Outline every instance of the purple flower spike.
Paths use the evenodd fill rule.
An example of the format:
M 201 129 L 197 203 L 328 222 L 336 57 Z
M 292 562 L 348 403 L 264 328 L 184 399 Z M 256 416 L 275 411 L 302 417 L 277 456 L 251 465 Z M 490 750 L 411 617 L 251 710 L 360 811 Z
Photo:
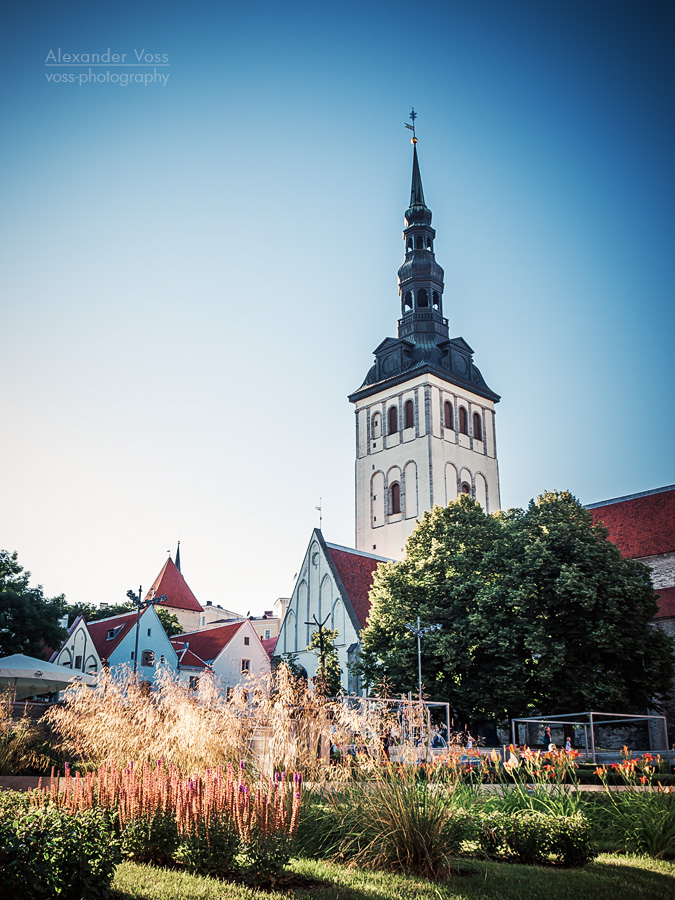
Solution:
M 243 760 L 240 760 L 240 764 L 239 765 L 241 770 L 243 771 L 245 767 L 245 764 Z

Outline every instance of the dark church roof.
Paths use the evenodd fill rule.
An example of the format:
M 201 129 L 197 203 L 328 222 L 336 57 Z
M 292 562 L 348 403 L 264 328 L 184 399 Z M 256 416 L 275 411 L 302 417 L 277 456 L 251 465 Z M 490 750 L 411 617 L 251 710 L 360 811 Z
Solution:
M 405 214 L 405 259 L 398 272 L 398 280 L 402 317 L 398 320 L 398 338 L 387 338 L 374 351 L 375 361 L 361 386 L 349 398 L 352 402 L 408 380 L 419 374 L 430 373 L 450 383 L 466 389 L 497 403 L 501 397 L 488 387 L 480 371 L 473 362 L 473 351 L 463 338 L 450 338 L 447 318 L 443 317 L 442 299 L 444 286 L 444 271 L 436 260 L 433 248 L 436 231 L 431 227 L 432 213 L 425 203 L 417 151 L 417 141 L 413 139 L 414 148 L 410 205 Z

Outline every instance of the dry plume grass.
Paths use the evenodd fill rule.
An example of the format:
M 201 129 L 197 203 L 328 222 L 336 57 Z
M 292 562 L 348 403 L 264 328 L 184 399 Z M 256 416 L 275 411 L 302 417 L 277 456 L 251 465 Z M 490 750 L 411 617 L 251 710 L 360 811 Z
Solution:
M 96 689 L 78 685 L 67 691 L 65 703 L 47 713 L 47 720 L 60 741 L 60 749 L 72 759 L 95 768 L 110 760 L 122 768 L 131 759 L 138 765 L 163 759 L 184 771 L 203 771 L 243 760 L 268 776 L 275 771 L 298 771 L 315 780 L 344 780 L 353 776 L 355 768 L 369 769 L 377 766 L 382 756 L 383 734 L 401 731 L 394 705 L 380 702 L 325 698 L 303 680 L 297 680 L 283 663 L 267 679 L 250 679 L 227 699 L 209 674 L 201 678 L 198 692 L 190 691 L 168 668 L 159 672 L 152 692 L 136 684 L 130 669 L 101 673 Z M 416 704 L 409 705 L 406 728 L 420 735 L 423 724 Z M 331 746 L 342 748 L 341 765 L 330 765 Z

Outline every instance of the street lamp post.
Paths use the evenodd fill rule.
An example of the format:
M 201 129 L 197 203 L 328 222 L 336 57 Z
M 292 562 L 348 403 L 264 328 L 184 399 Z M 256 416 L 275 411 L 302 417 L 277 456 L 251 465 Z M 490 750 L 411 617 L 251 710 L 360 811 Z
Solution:
M 144 607 L 148 607 L 154 603 L 167 599 L 167 596 L 153 597 L 145 601 L 142 600 L 142 587 L 139 586 L 138 594 L 131 590 L 127 591 L 126 597 L 135 604 L 137 612 L 134 657 L 134 663 L 133 667 L 134 679 L 136 680 L 138 660 L 138 649 L 141 611 Z
M 416 625 L 409 623 L 404 626 L 417 637 L 418 663 L 418 681 L 420 704 L 422 703 L 422 685 L 421 662 L 421 637 L 425 634 L 442 628 L 442 625 L 437 624 L 421 627 L 420 617 L 418 616 Z

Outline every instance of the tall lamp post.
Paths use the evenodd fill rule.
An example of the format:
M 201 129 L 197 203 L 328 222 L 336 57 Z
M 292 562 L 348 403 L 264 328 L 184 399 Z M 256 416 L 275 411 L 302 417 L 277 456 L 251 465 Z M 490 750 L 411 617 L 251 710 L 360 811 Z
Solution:
M 166 596 L 154 597 L 144 601 L 142 599 L 142 587 L 139 586 L 138 594 L 131 590 L 127 591 L 126 595 L 129 599 L 136 607 L 137 612 L 133 673 L 136 681 L 138 658 L 138 649 L 141 611 L 157 602 L 168 599 Z
M 421 627 L 420 618 L 418 615 L 416 627 L 413 623 L 408 623 L 404 626 L 417 637 L 418 663 L 418 681 L 420 704 L 422 703 L 422 685 L 421 662 L 421 637 L 426 634 L 433 631 L 442 629 L 442 625 L 436 624 Z

